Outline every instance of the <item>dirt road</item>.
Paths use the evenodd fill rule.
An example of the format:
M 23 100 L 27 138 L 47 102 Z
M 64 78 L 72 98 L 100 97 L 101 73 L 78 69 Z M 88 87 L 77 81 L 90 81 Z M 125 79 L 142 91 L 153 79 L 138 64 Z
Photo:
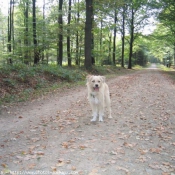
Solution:
M 153 66 L 152 69 L 147 69 L 130 74 L 116 77 L 107 81 L 111 94 L 113 119 L 104 118 L 104 122 L 90 122 L 91 116 L 91 110 L 86 98 L 87 96 L 87 91 L 85 86 L 76 88 L 42 99 L 21 105 L 21 104 L 12 108 L 3 108 L 0 118 L 0 173 L 19 174 L 60 174 L 103 175 L 175 175 L 175 105 L 174 101 L 175 97 L 175 86 L 167 76 L 163 74 Z

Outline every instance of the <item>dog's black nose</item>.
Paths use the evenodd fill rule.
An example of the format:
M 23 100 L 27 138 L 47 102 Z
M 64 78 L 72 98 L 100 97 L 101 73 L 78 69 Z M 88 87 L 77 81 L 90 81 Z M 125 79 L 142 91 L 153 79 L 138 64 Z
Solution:
M 98 84 L 96 84 L 95 87 L 98 87 Z

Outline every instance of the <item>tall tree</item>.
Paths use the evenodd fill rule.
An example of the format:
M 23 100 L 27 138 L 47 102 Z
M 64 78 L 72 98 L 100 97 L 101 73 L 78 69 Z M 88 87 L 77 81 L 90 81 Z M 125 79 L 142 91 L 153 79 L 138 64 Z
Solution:
M 149 16 L 149 3 L 148 5 L 147 0 L 129 0 L 128 4 L 127 2 L 128 8 L 127 25 L 128 25 L 130 37 L 129 44 L 130 49 L 129 50 L 129 54 L 128 69 L 131 69 L 132 67 L 132 56 L 133 52 L 134 40 L 138 37 L 141 32 L 141 30 L 140 29 L 144 27 L 147 23 L 147 20 Z
M 100 58 L 102 54 L 102 44 L 103 46 L 102 41 L 103 36 L 102 38 L 103 34 L 103 20 L 102 13 L 101 11 L 100 20 Z
M 42 53 L 41 58 L 42 56 L 42 63 L 44 60 L 44 56 L 45 58 L 44 51 L 46 48 L 46 41 L 45 43 L 46 35 L 46 30 L 45 17 L 45 7 L 46 5 L 45 0 L 43 0 L 43 17 L 42 30 L 42 34 L 43 34 L 42 38 L 43 36 L 42 41 Z M 48 59 L 47 62 L 48 64 Z
M 8 15 L 8 42 L 7 47 L 9 54 L 8 63 L 12 64 L 12 53 L 11 55 L 12 49 L 12 33 L 13 25 L 12 27 L 13 23 L 12 20 L 13 22 L 13 13 L 12 15 L 13 11 L 13 0 L 10 0 L 10 5 Z
M 92 67 L 92 57 L 91 59 L 92 53 L 92 25 L 93 9 L 93 0 L 86 0 L 86 15 L 85 30 L 85 68 L 88 69 Z
M 71 0 L 69 0 L 68 11 L 68 18 L 67 33 L 67 52 L 68 62 L 68 66 L 71 66 L 72 62 L 71 64 L 72 61 L 71 58 L 70 43 L 70 28 L 71 14 Z
M 94 24 L 94 13 L 92 13 L 92 17 L 91 18 L 92 22 L 92 26 L 91 39 L 91 53 L 92 51 L 91 55 L 91 59 L 92 65 L 95 65 L 95 61 L 94 52 L 94 30 L 93 32 Z M 92 12 L 93 10 L 93 5 L 92 7 Z
M 130 47 L 129 52 L 129 56 L 128 69 L 131 69 L 132 67 L 132 59 L 133 49 L 134 35 L 134 20 L 135 14 L 133 5 L 132 3 L 131 10 L 131 19 L 130 23 L 131 21 L 130 26 L 130 42 L 129 43 Z
M 125 19 L 126 11 L 126 7 L 125 2 L 122 7 L 122 27 L 121 31 L 122 45 L 122 50 L 121 63 L 121 67 L 124 67 L 124 57 L 125 43 Z
M 59 31 L 58 36 L 57 51 L 57 64 L 61 66 L 62 66 L 63 54 L 63 22 L 62 15 L 63 17 L 62 12 L 63 0 L 59 0 L 59 11 L 58 22 L 59 28 L 58 33 Z
M 110 33 L 108 34 L 108 37 L 109 37 L 109 42 L 108 42 L 108 63 L 110 63 L 111 62 L 111 43 L 112 43 L 112 34 Z M 113 64 L 116 64 L 113 62 Z M 114 60 L 113 60 L 114 61 Z
M 14 41 L 15 43 L 15 39 L 14 36 L 15 38 L 14 33 L 14 4 L 15 4 L 14 0 L 12 0 L 12 16 L 11 14 L 12 18 L 12 27 L 11 25 L 12 29 L 12 40 L 13 52 L 13 56 L 14 54 L 15 46 Z
M 25 34 L 24 39 L 25 50 L 24 57 L 24 63 L 27 64 L 29 63 L 29 54 L 28 50 L 29 44 L 29 25 L 28 27 L 29 23 L 28 21 L 29 11 L 29 2 L 28 0 L 25 2 L 25 6 L 24 19 L 24 25 L 25 27 L 24 36 Z
M 169 51 L 172 50 L 173 50 L 174 64 L 175 62 L 175 1 L 173 0 L 160 0 L 159 3 L 160 8 L 161 10 L 158 16 L 158 18 L 162 24 L 166 27 L 169 32 L 168 36 L 166 36 L 166 38 L 170 38 L 168 37 L 171 36 L 170 39 L 168 39 L 171 44 L 170 48 L 169 46 Z
M 80 56 L 79 51 L 79 31 L 77 27 L 76 36 L 76 61 L 75 59 L 76 65 L 80 65 L 80 59 L 78 58 L 80 58 L 79 54 Z M 78 27 L 80 18 L 79 5 L 79 0 L 78 1 L 76 4 L 77 6 L 77 15 L 76 13 L 77 17 L 76 15 L 76 22 Z
M 36 29 L 37 31 L 36 26 L 36 0 L 32 0 L 33 4 L 33 9 L 32 7 L 33 11 L 33 37 L 34 51 L 34 64 L 38 64 L 40 57 L 40 50 L 38 49 L 37 34 Z
M 116 39 L 117 25 L 116 27 L 117 19 L 117 11 L 115 7 L 114 18 L 114 31 L 113 44 L 113 65 L 116 65 Z
M 0 37 L 1 35 L 0 40 L 0 53 L 1 61 L 3 59 L 3 55 L 7 49 L 6 50 L 6 45 L 4 44 L 8 41 L 6 41 L 6 36 L 8 36 L 6 33 L 7 29 L 6 31 L 7 28 L 5 27 L 8 27 L 6 19 L 2 13 L 0 8 L 0 22 L 2 26 L 1 27 L 1 33 Z

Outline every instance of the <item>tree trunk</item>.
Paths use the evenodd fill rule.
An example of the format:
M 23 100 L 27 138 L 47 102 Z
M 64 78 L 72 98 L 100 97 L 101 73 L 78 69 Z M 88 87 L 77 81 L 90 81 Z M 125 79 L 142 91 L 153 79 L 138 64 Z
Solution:
M 126 8 L 124 4 L 123 6 L 122 19 L 122 54 L 121 63 L 121 67 L 124 67 L 124 53 L 125 39 L 125 18 Z
M 37 47 L 38 47 L 37 41 L 36 26 L 36 0 L 33 0 L 33 37 L 34 51 L 34 64 L 38 64 L 40 56 L 40 53 Z
M 42 32 L 43 37 L 42 42 L 42 52 L 41 55 L 43 64 L 44 62 L 45 56 L 44 52 L 46 48 L 46 43 L 45 42 L 46 36 L 46 32 L 45 19 L 45 0 L 43 0 L 43 24 L 42 28 L 43 34 Z M 48 65 L 48 62 L 47 63 Z
M 8 15 L 8 42 L 7 47 L 8 51 L 10 54 L 9 53 L 8 63 L 12 64 L 11 52 L 12 50 L 11 44 L 12 32 L 12 0 L 10 0 L 10 5 Z
M 94 35 L 92 31 L 91 45 L 91 59 L 92 65 L 95 65 L 95 60 L 93 50 L 94 52 Z M 92 21 L 93 21 L 93 20 L 92 19 Z
M 109 50 L 108 55 L 108 64 L 111 64 L 111 46 L 112 40 L 111 42 L 112 37 L 110 32 L 108 36 L 109 37 L 109 41 L 108 50 L 109 48 L 108 52 Z
M 114 23 L 115 27 L 114 25 L 114 31 L 113 44 L 113 65 L 116 65 L 116 37 L 117 27 L 116 29 L 117 16 L 116 7 L 115 10 L 115 14 L 114 19 Z
M 77 29 L 76 36 L 76 61 L 75 59 L 76 65 L 80 65 L 79 58 L 79 33 Z
M 173 50 L 174 54 L 173 53 L 174 61 L 174 68 L 175 66 L 175 44 L 174 42 L 174 46 Z
M 134 12 L 133 7 L 132 5 L 131 16 L 131 20 L 130 35 L 130 45 L 129 54 L 129 58 L 128 69 L 132 69 L 132 55 L 133 49 L 134 35 Z
M 76 36 L 76 65 L 80 65 L 79 54 L 79 32 L 77 29 Z M 78 4 L 77 15 L 77 19 L 76 20 L 78 26 L 79 24 L 79 16 L 80 18 L 79 9 L 79 0 L 78 0 Z
M 24 34 L 25 32 L 24 36 L 25 34 L 24 39 L 24 43 L 25 47 L 24 54 L 24 62 L 25 64 L 29 64 L 29 57 L 28 48 L 29 42 L 28 40 L 29 38 L 28 39 L 29 35 L 28 29 L 29 31 L 28 24 L 28 14 L 29 4 L 28 0 L 27 0 L 25 6 L 25 17 L 24 22 L 25 30 Z
M 67 28 L 68 26 L 67 31 L 67 51 L 68 63 L 69 68 L 70 67 L 72 63 L 71 57 L 70 44 L 70 28 L 71 14 L 71 0 L 69 0 L 69 6 L 68 19 L 68 23 Z
M 92 57 L 91 59 L 92 53 L 92 45 L 91 47 L 92 43 L 92 25 L 93 9 L 93 0 L 86 0 L 86 16 L 85 31 L 85 68 L 88 69 L 92 67 Z
M 14 55 L 15 45 L 14 30 L 14 4 L 15 4 L 14 0 L 12 2 L 13 6 L 12 4 L 12 16 L 11 14 L 12 20 L 11 18 L 12 22 L 11 21 L 12 25 L 11 27 L 12 29 L 11 33 L 12 31 L 12 44 L 13 50 L 12 48 L 13 52 L 13 56 Z
M 91 21 L 92 25 L 91 34 L 91 59 L 92 65 L 95 65 L 95 61 L 94 52 L 94 35 L 93 30 L 94 20 L 93 7 L 92 5 L 92 12 Z
M 63 32 L 62 34 L 63 30 L 63 25 L 62 14 L 62 10 L 63 0 L 59 0 L 59 12 L 58 23 L 59 27 L 58 31 L 59 31 L 58 37 L 58 41 L 57 46 L 58 47 L 57 50 L 57 64 L 61 66 L 62 66 L 63 54 Z
M 103 20 L 101 15 L 100 26 L 100 60 L 103 56 L 102 51 L 102 44 L 103 30 Z

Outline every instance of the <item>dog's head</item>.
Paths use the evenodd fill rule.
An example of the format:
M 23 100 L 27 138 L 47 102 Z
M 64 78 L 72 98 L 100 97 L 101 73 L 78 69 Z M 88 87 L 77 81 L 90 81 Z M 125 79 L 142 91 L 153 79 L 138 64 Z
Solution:
M 105 81 L 105 77 L 103 76 L 88 76 L 87 78 L 87 82 L 90 86 L 93 91 L 97 91 L 98 92 L 100 88 Z

